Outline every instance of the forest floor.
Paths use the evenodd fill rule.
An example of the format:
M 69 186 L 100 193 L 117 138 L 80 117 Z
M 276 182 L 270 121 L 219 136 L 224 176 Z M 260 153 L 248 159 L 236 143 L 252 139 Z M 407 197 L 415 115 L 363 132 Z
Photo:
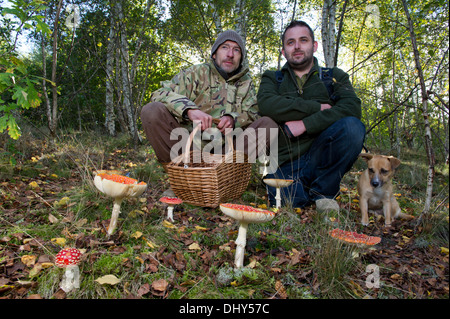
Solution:
M 238 271 L 233 269 L 238 224 L 220 212 L 218 208 L 201 208 L 186 204 L 179 205 L 174 212 L 175 221 L 171 223 L 165 219 L 165 207 L 159 202 L 162 192 L 169 187 L 168 179 L 147 143 L 136 148 L 129 145 L 126 137 L 110 138 L 94 132 L 96 139 L 89 138 L 89 134 L 73 134 L 61 138 L 55 143 L 24 136 L 18 141 L 7 141 L 3 144 L 0 173 L 0 299 L 42 298 L 47 299 L 102 299 L 125 298 L 166 299 L 334 299 L 338 298 L 353 299 L 449 299 L 448 212 L 448 170 L 437 170 L 432 215 L 421 223 L 417 223 L 423 204 L 425 184 L 422 171 L 426 171 L 426 160 L 416 154 L 405 154 L 402 167 L 394 180 L 397 197 L 403 211 L 416 217 L 413 221 L 396 220 L 390 228 L 385 228 L 382 220 L 371 217 L 369 227 L 361 226 L 358 210 L 357 179 L 365 165 L 360 159 L 342 181 L 338 202 L 343 210 L 340 216 L 319 216 L 314 206 L 304 209 L 281 208 L 271 222 L 249 226 L 244 267 Z M 117 231 L 108 238 L 106 231 L 111 213 L 113 200 L 100 193 L 93 184 L 93 172 L 97 169 L 118 169 L 129 172 L 130 176 L 148 184 L 146 192 L 139 198 L 123 201 Z M 66 245 L 82 250 L 80 287 L 67 293 L 58 287 L 65 270 L 54 266 L 54 255 Z M 335 227 L 381 237 L 381 242 L 373 247 L 346 243 L 329 237 L 329 231 Z M 264 207 L 266 203 L 264 186 L 255 168 L 247 191 L 235 203 Z

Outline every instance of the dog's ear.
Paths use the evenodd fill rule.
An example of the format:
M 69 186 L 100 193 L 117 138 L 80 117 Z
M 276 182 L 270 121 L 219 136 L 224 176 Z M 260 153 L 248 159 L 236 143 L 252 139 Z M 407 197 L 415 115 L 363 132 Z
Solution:
M 372 159 L 374 155 L 369 153 L 360 153 L 359 156 L 360 157 L 366 161 L 367 162 Z
M 389 156 L 388 159 L 390 161 L 392 169 L 395 169 L 400 166 L 401 162 L 400 160 L 392 156 Z

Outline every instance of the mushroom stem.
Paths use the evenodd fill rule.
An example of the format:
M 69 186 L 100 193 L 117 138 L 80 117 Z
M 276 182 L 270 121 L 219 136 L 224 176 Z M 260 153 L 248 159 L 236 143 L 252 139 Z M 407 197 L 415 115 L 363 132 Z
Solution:
M 118 219 L 118 217 L 120 213 L 120 208 L 123 198 L 115 198 L 113 207 L 112 214 L 109 227 L 108 228 L 108 235 L 111 235 L 114 231 L 116 227 Z
M 276 187 L 276 197 L 275 195 L 276 203 L 276 208 L 280 208 L 281 206 L 281 192 L 280 187 Z
M 66 293 L 70 291 L 75 288 L 79 288 L 79 277 L 80 279 L 79 269 L 78 265 L 69 265 L 71 266 L 67 266 L 64 274 L 60 284 L 61 289 L 65 291 Z
M 170 205 L 168 205 L 167 214 L 167 218 L 170 222 L 174 222 L 173 215 L 174 206 Z
M 243 267 L 244 257 L 246 242 L 247 231 L 248 227 L 248 223 L 246 222 L 241 222 L 239 227 L 238 236 L 235 242 L 237 246 L 236 245 L 235 260 L 235 268 L 239 268 Z

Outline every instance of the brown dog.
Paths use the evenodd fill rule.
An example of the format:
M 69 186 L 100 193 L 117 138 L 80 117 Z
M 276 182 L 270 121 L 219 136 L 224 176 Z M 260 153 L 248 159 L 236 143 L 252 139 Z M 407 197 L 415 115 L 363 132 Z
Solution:
M 391 180 L 394 174 L 395 170 L 400 164 L 400 160 L 392 156 L 376 155 L 362 152 L 359 156 L 363 158 L 368 163 L 368 168 L 362 174 L 359 180 L 357 188 L 359 193 L 360 209 L 362 216 L 362 224 L 367 226 L 369 223 L 368 210 L 372 213 L 380 213 L 382 210 L 385 220 L 385 226 L 389 227 L 393 219 L 397 217 L 411 219 L 412 216 L 402 213 L 398 203 L 393 193 Z

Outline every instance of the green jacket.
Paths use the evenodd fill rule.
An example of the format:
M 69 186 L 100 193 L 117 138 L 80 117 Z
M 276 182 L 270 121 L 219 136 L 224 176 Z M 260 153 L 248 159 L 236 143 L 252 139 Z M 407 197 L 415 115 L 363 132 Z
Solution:
M 189 109 L 199 109 L 210 115 L 214 118 L 219 118 L 225 115 L 231 115 L 235 121 L 235 127 L 245 127 L 251 123 L 259 117 L 258 113 L 256 92 L 254 85 L 247 68 L 234 75 L 227 80 L 222 77 L 211 60 L 207 63 L 199 64 L 182 71 L 170 80 L 161 82 L 162 87 L 152 93 L 151 102 L 160 102 L 164 104 L 175 118 L 181 123 L 186 122 L 187 118 L 185 112 Z
M 260 87 L 257 95 L 259 108 L 261 116 L 269 116 L 282 127 L 286 121 L 303 120 L 306 129 L 306 133 L 290 139 L 285 135 L 284 131 L 280 129 L 278 144 L 278 162 L 280 166 L 287 161 L 296 159 L 307 151 L 316 137 L 324 130 L 339 119 L 350 116 L 361 118 L 361 101 L 357 96 L 350 82 L 348 74 L 338 68 L 333 68 L 333 81 L 334 93 L 339 97 L 335 102 L 331 101 L 326 88 L 319 76 L 319 68 L 318 61 L 314 57 L 314 65 L 308 75 L 303 87 L 299 89 L 295 74 L 287 62 L 282 68 L 283 80 L 281 84 L 277 83 L 275 71 L 266 71 L 262 76 Z M 327 104 L 333 105 L 331 109 L 320 111 L 321 104 Z

